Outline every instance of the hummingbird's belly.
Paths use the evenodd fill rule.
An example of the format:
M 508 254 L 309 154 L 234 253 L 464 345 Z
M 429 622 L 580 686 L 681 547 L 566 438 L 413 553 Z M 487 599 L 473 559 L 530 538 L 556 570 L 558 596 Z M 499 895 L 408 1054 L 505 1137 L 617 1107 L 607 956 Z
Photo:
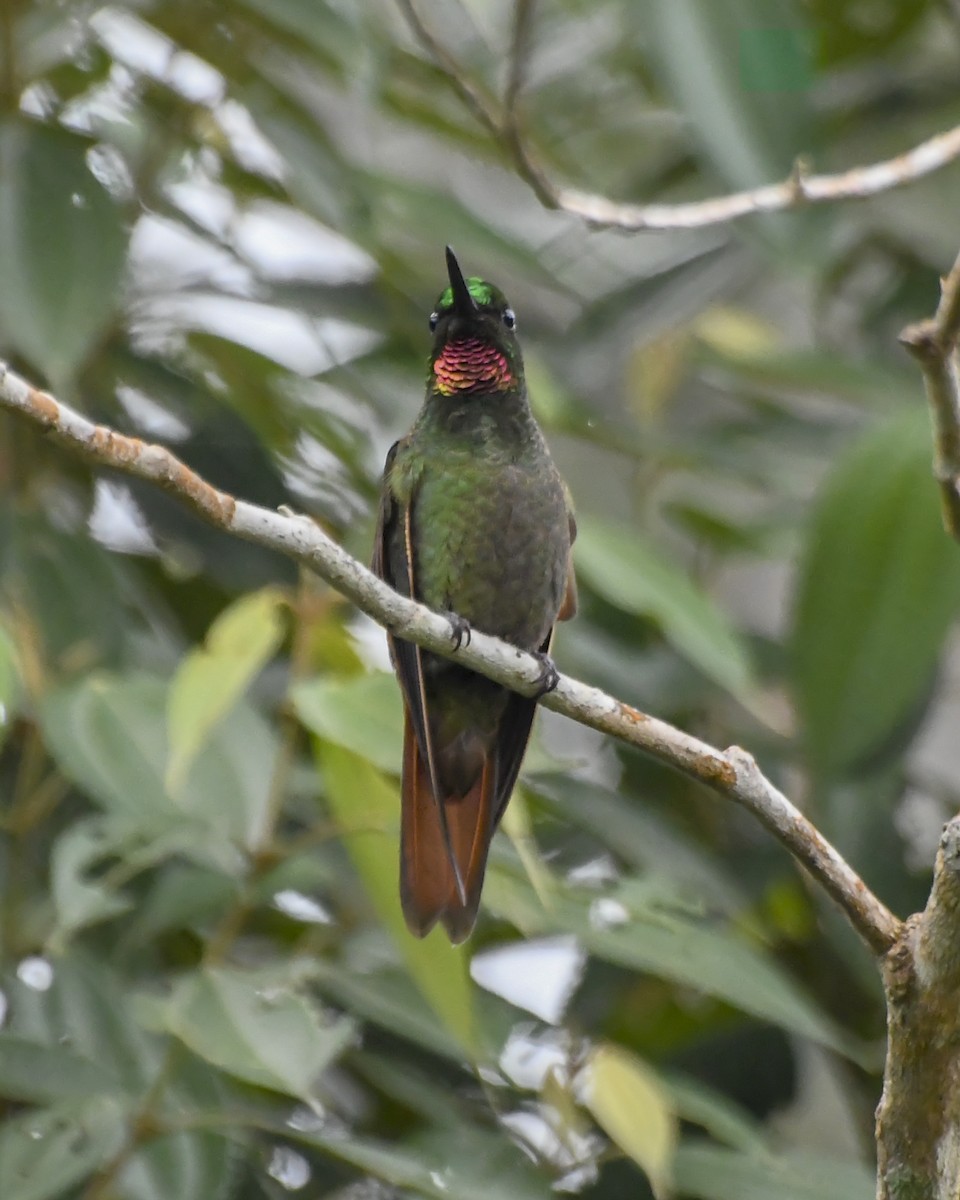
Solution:
M 476 463 L 462 463 L 463 470 L 447 469 L 442 475 L 423 481 L 414 506 L 415 587 L 419 596 L 431 607 L 456 612 L 477 628 L 528 650 L 541 646 L 556 620 L 563 596 L 570 544 L 566 502 L 560 478 L 551 460 L 530 465 L 484 465 L 481 476 Z

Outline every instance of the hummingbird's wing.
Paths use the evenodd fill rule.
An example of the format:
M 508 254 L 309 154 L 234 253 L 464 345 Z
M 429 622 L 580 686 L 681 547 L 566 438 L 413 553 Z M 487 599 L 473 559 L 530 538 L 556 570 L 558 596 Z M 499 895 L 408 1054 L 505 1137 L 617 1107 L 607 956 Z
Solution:
M 428 716 L 422 652 L 420 647 L 388 634 L 388 646 L 404 699 L 405 723 L 401 797 L 402 805 L 401 848 L 401 901 L 410 930 L 424 936 L 450 898 L 461 903 L 466 901 L 466 891 L 450 831 L 447 808 L 439 786 Z M 420 600 L 416 590 L 411 522 L 413 499 L 401 505 L 390 487 L 390 473 L 400 442 L 392 446 L 386 458 L 371 570 L 401 594 Z
M 413 561 L 410 522 L 410 508 L 399 503 L 391 488 L 390 475 L 400 441 L 392 445 L 386 456 L 371 566 L 374 573 L 403 595 L 417 599 L 413 578 Z M 423 701 L 423 673 L 419 648 L 387 633 L 390 654 L 412 720 L 415 733 L 422 746 L 426 747 L 428 738 Z
M 577 533 L 577 527 L 575 517 L 572 510 L 568 510 L 568 519 L 570 550 L 568 556 L 566 582 L 564 594 L 558 614 L 557 620 L 568 620 L 575 616 L 578 608 L 578 597 L 572 549 Z

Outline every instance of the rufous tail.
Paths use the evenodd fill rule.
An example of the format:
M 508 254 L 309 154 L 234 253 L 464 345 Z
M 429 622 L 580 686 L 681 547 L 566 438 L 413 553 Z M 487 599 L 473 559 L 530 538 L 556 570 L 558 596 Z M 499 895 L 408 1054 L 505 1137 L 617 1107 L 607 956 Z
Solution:
M 466 939 L 475 924 L 494 824 L 493 816 L 496 769 L 491 754 L 486 757 L 481 773 L 465 796 L 440 796 L 450 835 L 451 848 L 464 885 L 465 900 L 461 900 L 443 836 L 439 806 L 433 795 L 429 773 L 408 715 L 405 724 L 401 796 L 402 804 L 400 883 L 401 904 L 408 927 L 415 935 L 423 938 L 440 919 L 454 945 Z

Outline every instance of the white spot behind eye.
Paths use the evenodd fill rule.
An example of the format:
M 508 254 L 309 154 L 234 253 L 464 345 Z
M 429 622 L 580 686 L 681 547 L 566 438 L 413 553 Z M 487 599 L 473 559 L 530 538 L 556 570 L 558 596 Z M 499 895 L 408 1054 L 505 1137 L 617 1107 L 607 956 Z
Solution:
M 502 315 L 503 322 L 507 328 L 512 329 L 516 326 L 516 317 L 514 312 L 511 308 L 506 308 Z

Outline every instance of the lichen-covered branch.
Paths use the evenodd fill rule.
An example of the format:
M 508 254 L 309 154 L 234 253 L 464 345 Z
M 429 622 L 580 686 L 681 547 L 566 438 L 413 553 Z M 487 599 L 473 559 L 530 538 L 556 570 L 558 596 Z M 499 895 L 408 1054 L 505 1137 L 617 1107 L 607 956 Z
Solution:
M 0 406 L 36 423 L 58 442 L 98 463 L 156 483 L 218 528 L 286 555 L 306 565 L 391 632 L 459 662 L 520 693 L 534 695 L 543 667 L 537 659 L 499 640 L 477 632 L 455 651 L 449 620 L 398 594 L 337 545 L 311 518 L 266 510 L 215 489 L 167 450 L 95 424 L 0 364 Z M 760 771 L 752 757 L 737 746 L 723 752 L 582 682 L 562 676 L 556 689 L 542 699 L 544 706 L 647 752 L 749 810 L 784 845 L 842 908 L 853 926 L 874 952 L 881 955 L 894 943 L 900 924 L 821 834 Z
M 960 541 L 960 361 L 957 348 L 960 337 L 960 255 L 942 284 L 940 302 L 933 317 L 908 326 L 900 335 L 900 341 L 918 361 L 922 371 L 934 429 L 934 474 L 940 489 L 944 524 L 951 536 Z
M 504 149 L 518 175 L 528 184 L 545 207 L 573 215 L 596 227 L 633 232 L 695 229 L 725 223 L 753 214 L 783 212 L 809 205 L 863 199 L 918 180 L 960 158 L 960 126 L 944 131 L 892 158 L 834 174 L 811 174 L 800 159 L 787 179 L 737 193 L 679 204 L 633 204 L 617 202 L 603 196 L 557 185 L 548 176 L 524 138 L 516 114 L 517 97 L 522 78 L 517 47 L 529 37 L 532 0 L 518 0 L 511 73 L 502 109 L 472 82 L 462 65 L 434 34 L 411 0 L 396 0 L 409 28 L 475 117 Z
M 884 961 L 884 975 L 888 1013 L 888 1046 L 882 1098 L 877 1112 L 878 1200 L 954 1200 L 960 1193 L 960 936 L 960 817 L 946 825 L 941 839 L 930 898 L 925 910 L 906 921 L 896 944 Z

